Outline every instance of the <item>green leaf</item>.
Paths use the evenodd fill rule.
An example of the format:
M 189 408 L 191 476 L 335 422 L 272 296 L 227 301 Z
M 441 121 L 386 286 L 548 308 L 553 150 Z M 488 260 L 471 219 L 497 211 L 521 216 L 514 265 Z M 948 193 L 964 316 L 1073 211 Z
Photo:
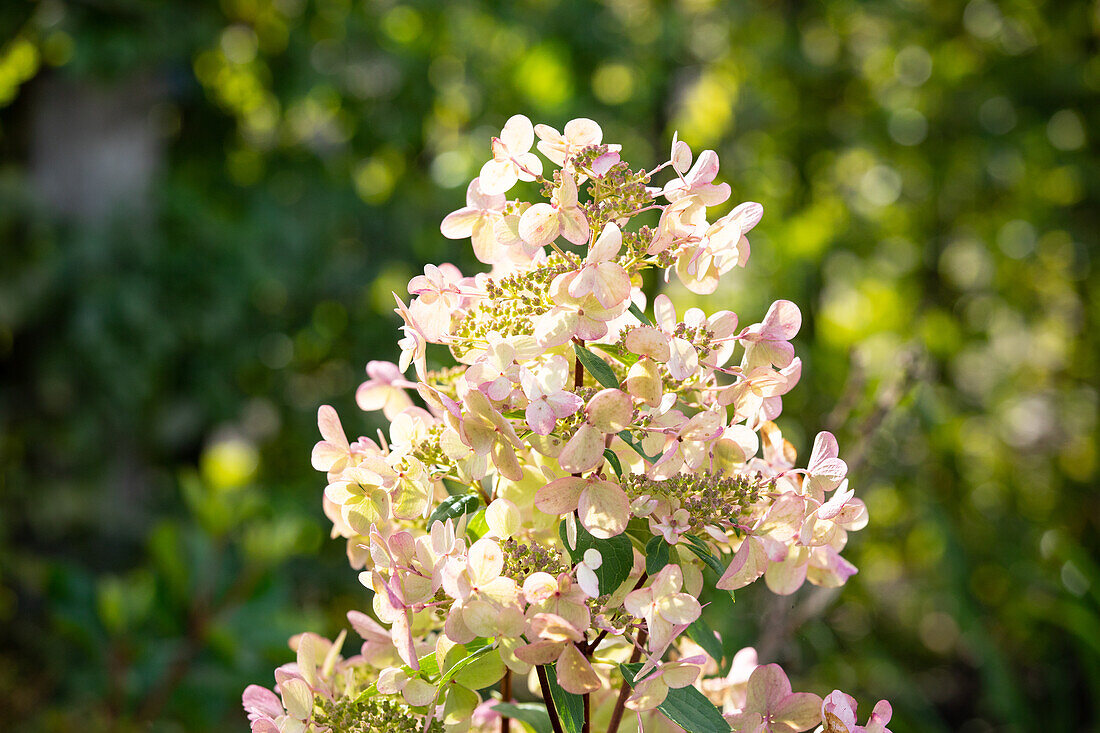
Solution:
M 722 664 L 723 650 L 721 643 L 702 615 L 696 621 L 689 625 L 686 631 L 689 638 L 701 647 L 720 665 Z
M 618 433 L 618 435 L 624 442 L 644 459 L 653 464 L 657 459 L 657 457 L 652 457 L 646 454 L 642 449 L 639 443 L 636 442 L 631 434 L 626 429 Z
M 731 728 L 717 708 L 700 692 L 692 686 L 669 690 L 666 699 L 657 707 L 663 714 L 686 731 L 693 733 L 730 733 Z M 633 687 L 637 674 L 643 666 L 641 662 L 620 664 L 619 666 L 625 680 Z
M 652 322 L 644 312 L 634 303 L 630 303 L 629 312 L 637 318 L 643 324 L 649 326 L 653 326 Z
M 485 509 L 480 509 L 470 517 L 467 523 L 467 534 L 474 540 L 478 539 L 486 534 L 488 527 L 485 517 Z
M 684 537 L 688 540 L 686 547 L 699 557 L 720 577 L 724 574 L 726 569 L 719 559 L 713 555 L 709 549 L 703 542 L 693 535 L 688 534 Z
M 669 546 L 662 536 L 658 536 L 651 537 L 646 546 L 646 573 L 651 576 L 655 575 L 659 571 L 669 563 Z
M 610 449 L 604 449 L 604 455 L 607 461 L 617 476 L 621 478 L 623 473 L 621 464 L 617 455 Z
M 547 709 L 543 703 L 499 703 L 493 707 L 494 711 L 506 717 L 520 721 L 528 726 L 536 733 L 552 733 L 552 727 Z
M 430 516 L 428 522 L 429 527 L 436 521 L 445 521 L 451 518 L 457 518 L 465 514 L 473 513 L 478 507 L 480 499 L 476 492 L 459 495 L 452 495 L 443 500 Z
M 441 693 L 446 687 L 448 682 L 464 669 L 471 664 L 494 648 L 490 645 L 485 645 L 461 659 L 447 670 L 440 678 L 438 683 Z
M 602 595 L 612 593 L 628 578 L 633 567 L 633 547 L 629 538 L 625 533 L 606 539 L 599 539 L 590 534 L 578 521 L 577 526 L 577 545 L 575 550 L 569 548 L 566 529 L 566 524 L 563 520 L 559 525 L 559 534 L 573 563 L 577 563 L 581 561 L 586 550 L 592 548 L 598 550 L 602 557 L 602 564 L 595 572 L 599 582 L 599 589 Z
M 555 665 L 545 665 L 550 693 L 556 708 L 558 716 L 563 728 L 566 733 L 582 733 L 584 719 L 583 702 L 583 697 L 566 691 L 558 684 Z
M 505 667 L 499 654 L 487 654 L 470 662 L 454 675 L 454 681 L 461 685 L 474 690 L 484 689 L 498 682 L 505 675 Z
M 587 369 L 600 384 L 607 388 L 619 388 L 619 382 L 610 366 L 601 358 L 580 344 L 574 342 L 573 346 L 577 357 L 585 369 Z

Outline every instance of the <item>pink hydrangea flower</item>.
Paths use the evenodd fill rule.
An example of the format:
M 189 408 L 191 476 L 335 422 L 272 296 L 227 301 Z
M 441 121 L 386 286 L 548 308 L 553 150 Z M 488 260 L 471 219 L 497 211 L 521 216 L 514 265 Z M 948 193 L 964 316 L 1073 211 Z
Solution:
M 824 727 L 824 733 L 890 733 L 886 727 L 892 716 L 892 707 L 888 701 L 882 699 L 877 703 L 867 724 L 863 727 L 857 724 L 856 712 L 857 704 L 854 698 L 839 690 L 835 690 L 822 701 L 820 708 L 820 720 Z
M 749 678 L 745 706 L 740 712 L 726 717 L 737 733 L 795 733 L 813 728 L 820 720 L 819 710 L 822 702 L 820 697 L 811 693 L 793 693 L 789 680 L 779 665 L 770 664 L 757 667 Z
M 484 164 L 480 171 L 479 182 L 482 192 L 490 196 L 507 193 L 519 180 L 532 181 L 542 173 L 542 161 L 529 151 L 534 141 L 534 132 L 532 124 L 526 116 L 517 114 L 508 119 L 499 136 L 492 139 L 492 159 Z

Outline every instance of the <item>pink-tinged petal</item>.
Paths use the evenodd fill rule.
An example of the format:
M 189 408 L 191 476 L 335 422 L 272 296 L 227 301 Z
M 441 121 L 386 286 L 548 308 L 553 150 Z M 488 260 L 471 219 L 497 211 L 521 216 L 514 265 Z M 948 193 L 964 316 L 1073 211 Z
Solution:
M 593 569 L 581 562 L 576 568 L 576 573 L 577 583 L 589 598 L 598 598 L 601 594 L 599 588 L 599 581 Z
M 543 435 L 548 435 L 552 432 L 556 422 L 553 410 L 546 400 L 542 399 L 538 399 L 529 403 L 525 411 L 526 420 L 528 425 L 536 434 Z
M 556 665 L 558 681 L 563 689 L 577 695 L 584 695 L 598 690 L 601 685 L 599 678 L 588 661 L 574 644 L 566 644 Z
M 875 706 L 870 719 L 865 727 L 865 733 L 888 733 L 886 726 L 890 721 L 892 717 L 892 706 L 887 700 L 880 700 Z
M 595 274 L 592 292 L 603 307 L 611 309 L 629 300 L 632 286 L 629 276 L 621 266 L 615 263 L 602 263 L 594 266 Z
M 719 159 L 717 153 L 712 150 L 704 150 L 700 155 L 686 177 L 689 183 L 693 186 L 710 183 L 716 177 L 719 170 Z
M 670 342 L 670 357 L 668 361 L 669 374 L 675 379 L 684 380 L 694 375 L 698 370 L 699 365 L 698 354 L 694 347 L 687 340 L 680 338 L 673 338 Z
M 822 505 L 818 511 L 818 517 L 821 519 L 832 519 L 841 513 L 848 503 L 854 496 L 854 490 L 850 489 L 838 490 L 826 503 Z
M 672 165 L 675 171 L 682 175 L 688 171 L 692 162 L 692 152 L 689 145 L 685 142 L 677 139 L 675 132 L 674 135 L 671 153 L 671 159 Z
M 633 403 L 629 395 L 618 389 L 609 388 L 600 391 L 590 399 L 586 407 L 586 411 L 590 421 L 597 428 L 604 433 L 618 433 L 629 425 L 633 416 Z
M 762 331 L 767 337 L 786 341 L 796 336 L 801 326 L 801 314 L 796 304 L 786 300 L 778 300 L 771 305 L 762 323 Z
M 267 719 L 258 719 L 251 722 L 251 733 L 285 733 L 280 730 L 279 726 L 271 720 Z
M 591 166 L 591 172 L 598 178 L 605 176 L 612 166 L 616 165 L 621 160 L 619 151 L 615 150 L 610 150 L 594 160 Z
M 838 587 L 844 585 L 847 579 L 858 572 L 857 567 L 845 559 L 832 546 L 825 546 L 814 550 L 818 554 L 815 564 L 822 564 L 823 568 L 812 566 L 808 568 L 807 575 L 816 585 L 824 587 Z
M 793 693 L 784 698 L 773 710 L 773 722 L 786 725 L 791 731 L 805 731 L 817 725 L 821 721 L 820 710 L 823 701 L 818 695 L 810 693 Z
M 483 216 L 478 219 L 473 228 L 471 236 L 471 240 L 474 252 L 478 260 L 486 264 L 494 264 L 499 258 L 500 244 L 497 237 L 496 225 L 493 216 Z
M 534 153 L 524 153 L 514 157 L 517 163 L 527 170 L 520 170 L 518 174 L 519 180 L 527 181 L 531 181 L 535 180 L 535 176 L 541 175 L 543 170 L 542 162 Z
M 831 714 L 849 730 L 856 726 L 856 702 L 853 697 L 839 690 L 835 690 L 822 700 L 821 710 L 821 718 L 825 719 L 827 713 Z
M 506 203 L 506 197 L 500 194 L 494 195 L 487 195 L 480 187 L 480 179 L 474 178 L 468 186 L 466 197 L 467 206 L 484 211 L 501 211 Z
M 745 710 L 764 714 L 772 712 L 792 691 L 788 678 L 782 669 L 778 664 L 769 664 L 757 667 L 750 676 L 747 687 L 747 698 Z
M 742 234 L 746 233 L 756 226 L 761 219 L 763 214 L 763 208 L 761 204 L 754 202 L 744 202 L 736 207 L 730 214 L 731 218 L 739 219 Z
M 805 581 L 808 567 L 809 554 L 807 548 L 797 547 L 792 547 L 786 559 L 781 562 L 770 564 L 765 573 L 765 583 L 772 592 L 778 595 L 790 595 L 800 588 Z
M 596 121 L 586 118 L 576 118 L 566 124 L 564 130 L 564 136 L 573 148 L 582 148 L 600 144 L 602 140 L 602 130 Z
M 534 335 L 539 345 L 545 348 L 552 348 L 567 343 L 577 331 L 580 318 L 576 310 L 561 306 L 556 306 L 549 311 L 539 316 L 535 324 Z
M 665 668 L 662 675 L 667 686 L 676 689 L 685 687 L 693 683 L 698 678 L 701 671 L 700 668 L 691 664 L 674 665 L 668 664 Z M 699 665 L 703 663 L 700 657 Z
M 305 681 L 299 678 L 292 678 L 280 684 L 280 690 L 287 714 L 298 720 L 305 720 L 311 717 L 313 708 L 313 692 Z
M 515 451 L 509 443 L 497 439 L 492 446 L 491 455 L 494 465 L 499 473 L 506 478 L 515 481 L 522 480 L 524 474 Z
M 558 641 L 540 640 L 515 649 L 515 655 L 520 659 L 534 665 L 550 664 L 559 657 L 563 648 L 563 643 Z
M 603 462 L 604 434 L 591 424 L 584 423 L 564 447 L 558 458 L 559 464 L 563 470 L 572 473 L 582 473 L 597 467 Z
M 604 539 L 621 534 L 625 529 L 630 517 L 629 499 L 619 486 L 609 481 L 594 481 L 580 494 L 578 512 L 581 523 L 595 537 Z
M 534 498 L 534 504 L 542 512 L 552 515 L 560 515 L 572 512 L 577 509 L 580 496 L 587 482 L 580 478 L 570 476 L 553 481 L 539 489 Z
M 579 299 L 593 292 L 596 279 L 596 271 L 594 267 L 590 266 L 586 266 L 574 274 L 568 283 L 567 291 L 571 297 Z
M 534 141 L 534 130 L 531 122 L 525 115 L 517 114 L 509 118 L 503 128 L 499 137 L 511 154 L 516 155 L 527 152 L 531 147 Z
M 698 413 L 691 418 L 681 430 L 680 435 L 684 440 L 705 441 L 712 439 L 724 431 L 724 413 L 713 410 Z
M 579 207 L 571 206 L 567 208 L 563 207 L 560 211 L 560 230 L 565 239 L 574 244 L 583 244 L 587 242 L 590 236 L 590 225 L 583 211 Z
M 657 407 L 661 401 L 663 390 L 663 385 L 655 362 L 648 358 L 643 358 L 630 367 L 624 385 L 629 394 L 652 407 Z
M 696 194 L 703 205 L 707 207 L 716 206 L 723 203 L 728 200 L 732 192 L 729 184 L 724 183 L 713 185 L 706 185 L 697 190 Z
M 611 222 L 604 227 L 599 236 L 590 248 L 586 261 L 590 264 L 610 261 L 616 257 L 622 245 L 622 236 L 621 231 L 615 223 Z
M 767 567 L 768 560 L 761 542 L 753 537 L 747 537 L 737 551 L 720 579 L 716 582 L 716 588 L 724 590 L 736 590 L 751 583 L 764 574 Z
M 685 625 L 693 623 L 701 615 L 701 608 L 697 599 L 685 593 L 677 593 L 659 600 L 659 613 L 663 618 L 671 623 Z
M 514 164 L 509 161 L 490 160 L 486 162 L 480 170 L 479 178 L 482 191 L 489 195 L 497 195 L 504 194 L 513 187 L 518 180 L 518 173 Z
M 560 183 L 554 194 L 554 199 L 561 210 L 577 208 L 578 196 L 578 190 L 575 178 L 569 171 L 563 171 L 561 175 Z
M 555 127 L 540 123 L 534 125 L 533 129 L 535 134 L 542 140 L 548 140 L 552 142 L 561 142 L 563 138 L 562 134 L 557 131 Z
M 659 598 L 678 593 L 681 590 L 683 582 L 683 573 L 681 568 L 675 564 L 669 564 L 664 567 L 654 578 L 650 588 L 654 597 Z
M 825 431 L 821 431 L 816 436 L 809 461 L 810 471 L 817 465 L 828 459 L 837 458 L 839 451 L 839 447 L 836 438 L 831 432 Z
M 348 455 L 348 450 L 334 445 L 326 441 L 322 441 L 315 444 L 311 454 L 311 464 L 314 469 L 319 471 L 326 472 L 330 470 L 338 461 L 345 459 Z
M 257 685 L 249 685 L 244 691 L 242 698 L 242 704 L 245 711 L 249 714 L 250 718 L 254 715 L 264 715 L 274 718 L 284 714 L 283 704 L 275 693 L 268 689 Z
M 538 203 L 528 208 L 521 216 L 519 226 L 519 234 L 525 242 L 534 246 L 544 246 L 554 241 L 558 236 L 560 229 L 560 220 L 557 209 L 546 203 Z
M 597 341 L 607 335 L 608 331 L 608 327 L 606 321 L 601 318 L 594 317 L 590 312 L 584 315 L 578 314 L 576 336 L 586 341 Z
M 839 514 L 833 519 L 836 523 L 851 531 L 857 531 L 865 527 L 868 523 L 869 515 L 865 503 L 860 499 L 851 499 Z
M 662 293 L 655 298 L 653 305 L 655 322 L 665 331 L 671 333 L 675 328 L 677 321 L 675 308 L 668 296 Z
M 349 449 L 349 445 L 340 421 L 335 409 L 327 405 L 322 405 L 318 410 L 318 425 L 320 433 L 325 440 L 334 445 L 345 450 Z
M 482 216 L 481 211 L 469 207 L 465 207 L 447 215 L 441 223 L 440 228 L 442 235 L 450 239 L 463 239 L 472 235 L 475 225 Z
M 670 354 L 669 337 L 655 328 L 648 326 L 641 326 L 633 329 L 626 334 L 625 345 L 628 350 L 640 356 L 647 356 L 657 362 L 663 363 L 668 361 Z
M 562 419 L 576 413 L 584 404 L 583 400 L 577 395 L 571 392 L 560 391 L 547 397 L 547 401 L 552 409 L 554 416 L 558 419 Z

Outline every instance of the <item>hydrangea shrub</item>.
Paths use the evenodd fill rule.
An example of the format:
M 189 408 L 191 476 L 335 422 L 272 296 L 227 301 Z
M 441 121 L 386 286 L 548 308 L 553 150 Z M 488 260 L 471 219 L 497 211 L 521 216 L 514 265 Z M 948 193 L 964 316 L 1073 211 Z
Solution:
M 441 222 L 444 237 L 469 241 L 488 271 L 465 277 L 453 264 L 429 265 L 408 283 L 409 303 L 398 297 L 396 310 L 403 320 L 400 364 L 372 361 L 355 397 L 362 410 L 384 412 L 390 434 L 349 441 L 335 409 L 320 407 L 312 465 L 328 477 L 322 504 L 371 598 L 371 614 L 351 610 L 347 620 L 363 642 L 358 654 L 342 657 L 345 632 L 332 642 L 309 632 L 290 640 L 298 661 L 275 670 L 276 691 L 250 685 L 242 699 L 254 733 L 314 731 L 660 731 L 804 731 L 819 725 L 831 733 L 885 732 L 891 706 L 880 700 L 866 726 L 857 724 L 855 699 L 837 690 L 825 698 L 793 690 L 778 664 L 759 664 L 752 647 L 737 652 L 722 675 L 723 648 L 698 599 L 705 585 L 731 593 L 761 579 L 776 594 L 789 595 L 805 584 L 840 587 L 857 569 L 841 556 L 849 533 L 867 525 L 867 509 L 850 488 L 835 438 L 821 431 L 804 468 L 774 422 L 803 368 L 790 343 L 802 324 L 796 304 L 776 300 L 759 322 L 743 325 L 735 312 L 678 311 L 665 294 L 646 302 L 641 274 L 652 267 L 698 294 L 713 293 L 726 273 L 749 262 L 749 233 L 763 216 L 760 204 L 744 202 L 710 223 L 707 210 L 728 202 L 730 185 L 717 182 L 718 156 L 673 138 L 669 160 L 649 170 L 631 168 L 593 120 L 573 119 L 561 132 L 516 114 L 491 143 L 491 157 L 468 187 L 465 205 Z M 541 199 L 534 203 L 506 198 L 519 181 L 533 182 Z M 428 347 L 448 352 L 456 367 L 428 369 Z

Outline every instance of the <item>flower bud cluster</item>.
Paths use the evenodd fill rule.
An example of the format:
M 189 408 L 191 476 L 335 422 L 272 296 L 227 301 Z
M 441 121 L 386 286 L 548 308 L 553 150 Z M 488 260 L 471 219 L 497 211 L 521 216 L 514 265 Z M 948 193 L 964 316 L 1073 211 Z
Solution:
M 531 675 L 541 665 L 556 665 L 558 684 L 569 693 L 589 696 L 594 709 L 617 704 L 608 671 L 633 652 L 646 660 L 626 705 L 640 712 L 655 710 L 672 691 L 690 685 L 714 693 L 706 655 L 692 653 L 684 633 L 699 617 L 703 569 L 719 567 L 718 589 L 735 590 L 762 577 L 773 592 L 790 595 L 804 583 L 838 586 L 857 570 L 841 556 L 849 533 L 867 524 L 866 508 L 849 488 L 833 435 L 820 432 L 804 468 L 774 422 L 802 370 L 791 343 L 801 324 L 800 310 L 788 301 L 776 301 L 760 321 L 740 328 L 737 314 L 690 309 L 680 315 L 665 294 L 648 306 L 638 273 L 656 267 L 697 294 L 713 293 L 720 277 L 749 259 L 748 233 L 761 218 L 761 206 L 745 202 L 710 222 L 708 210 L 729 200 L 730 186 L 717 182 L 718 155 L 705 150 L 695 162 L 689 146 L 674 138 L 669 161 L 650 170 L 632 170 L 593 120 L 573 120 L 560 132 L 517 114 L 491 142 L 491 158 L 467 189 L 466 206 L 446 216 L 440 228 L 444 237 L 470 240 L 476 256 L 490 271 L 465 276 L 453 264 L 428 265 L 396 300 L 402 331 L 400 363 L 371 362 L 356 398 L 364 410 L 382 410 L 390 422 L 388 435 L 349 441 L 334 409 L 322 406 L 312 464 L 327 477 L 323 506 L 371 598 L 373 617 L 357 613 L 353 624 L 366 641 L 362 655 L 328 665 L 329 675 L 280 682 L 282 699 L 252 689 L 253 730 L 353 730 L 378 718 L 397 731 L 409 720 L 457 733 L 487 718 L 480 693 L 508 674 Z M 507 200 L 519 181 L 535 182 L 540 201 Z M 428 371 L 428 359 L 457 361 L 457 367 Z M 729 721 L 748 719 L 742 705 L 725 708 Z M 666 168 L 667 183 L 649 185 Z

